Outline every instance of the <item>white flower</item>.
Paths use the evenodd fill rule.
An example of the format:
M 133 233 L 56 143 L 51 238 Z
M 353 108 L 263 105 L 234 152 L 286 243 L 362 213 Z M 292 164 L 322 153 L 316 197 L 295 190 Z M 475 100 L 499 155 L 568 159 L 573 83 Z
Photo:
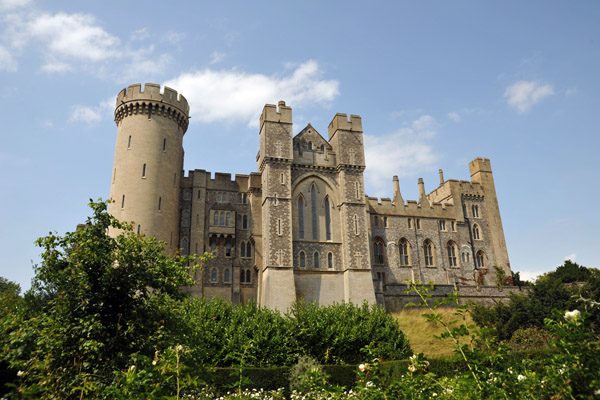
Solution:
M 179 351 L 182 351 L 183 350 L 183 346 L 181 345 L 179 345 L 175 348 Z
M 359 369 L 361 372 L 365 370 L 365 364 L 360 364 L 359 367 Z
M 17 373 L 17 376 L 20 377 L 24 376 L 25 372 L 21 370 L 20 369 Z
M 517 378 L 519 380 L 517 381 L 522 381 L 526 379 L 526 376 L 519 374 Z
M 375 384 L 371 381 L 367 381 L 369 382 L 366 382 L 366 386 L 369 387 L 373 387 L 374 385 Z
M 136 367 L 134 366 L 136 365 L 132 365 L 131 367 L 130 365 L 129 372 L 134 372 Z
M 577 320 L 580 316 L 581 312 L 577 310 L 573 310 L 573 311 L 566 312 L 564 316 L 565 320 L 569 321 L 573 321 Z

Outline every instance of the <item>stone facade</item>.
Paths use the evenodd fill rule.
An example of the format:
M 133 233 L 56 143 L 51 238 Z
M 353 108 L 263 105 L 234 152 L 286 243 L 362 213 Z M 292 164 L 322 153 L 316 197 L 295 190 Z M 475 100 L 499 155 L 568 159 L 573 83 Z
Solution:
M 123 220 L 133 221 L 138 232 L 157 237 L 167 243 L 167 251 L 191 254 L 211 251 L 216 255 L 196 277 L 198 285 L 188 290 L 196 296 L 220 297 L 236 303 L 255 301 L 270 308 L 285 310 L 298 297 L 324 304 L 343 301 L 381 303 L 391 310 L 404 301 L 399 289 L 409 281 L 432 282 L 442 287 L 461 287 L 463 292 L 478 288 L 476 298 L 495 284 L 494 265 L 502 266 L 510 277 L 510 267 L 489 159 L 477 158 L 470 163 L 471 181 L 444 180 L 441 169 L 439 186 L 427 195 L 422 179 L 419 179 L 419 201 L 403 201 L 397 177 L 393 177 L 394 199 L 365 196 L 363 175 L 365 163 L 361 117 L 337 113 L 329 125 L 327 140 L 310 123 L 294 137 L 292 126 L 292 109 L 283 102 L 276 105 L 265 105 L 260 120 L 260 142 L 256 172 L 245 175 L 216 174 L 196 169 L 184 174 L 182 139 L 188 125 L 189 107 L 185 98 L 167 87 L 162 94 L 158 85 L 146 84 L 143 91 L 140 84 L 130 86 L 119 94 L 115 114 L 118 129 L 109 212 Z

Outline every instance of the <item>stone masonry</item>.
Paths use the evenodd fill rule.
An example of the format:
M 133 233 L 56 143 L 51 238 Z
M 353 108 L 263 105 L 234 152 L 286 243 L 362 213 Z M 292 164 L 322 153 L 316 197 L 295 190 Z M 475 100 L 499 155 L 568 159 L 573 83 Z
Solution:
M 501 266 L 510 277 L 510 266 L 489 159 L 476 158 L 469 165 L 471 181 L 445 180 L 440 169 L 440 185 L 428 194 L 420 178 L 418 201 L 402 199 L 397 177 L 393 177 L 394 199 L 365 196 L 363 173 L 366 168 L 361 117 L 337 113 L 328 127 L 328 140 L 309 124 L 293 136 L 292 109 L 283 102 L 277 105 L 265 105 L 260 120 L 257 172 L 234 176 L 197 169 L 184 174 L 182 140 L 188 126 L 189 108 L 187 100 L 172 89 L 152 84 L 130 86 L 119 93 L 115 113 L 117 135 L 109 212 L 120 219 L 134 222 L 134 230 L 164 240 L 168 253 L 199 254 L 212 251 L 215 256 L 196 276 L 198 285 L 188 289 L 194 296 L 219 297 L 237 303 L 255 301 L 264 306 L 285 311 L 297 297 L 325 305 L 342 301 L 380 303 L 388 309 L 396 309 L 406 303 L 402 289 L 408 281 L 433 282 L 443 291 L 456 286 L 474 299 L 504 298 L 507 294 L 497 293 L 494 266 Z

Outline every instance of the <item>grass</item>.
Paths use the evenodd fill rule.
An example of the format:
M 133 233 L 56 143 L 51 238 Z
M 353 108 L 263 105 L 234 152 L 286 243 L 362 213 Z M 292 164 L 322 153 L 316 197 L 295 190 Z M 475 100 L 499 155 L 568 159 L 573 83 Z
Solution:
M 450 338 L 441 340 L 434 337 L 439 335 L 445 330 L 441 324 L 434 324 L 427 321 L 421 314 L 430 312 L 422 308 L 407 308 L 399 312 L 393 314 L 398 321 L 401 328 L 407 337 L 415 354 L 423 352 L 426 357 L 433 358 L 447 358 L 453 355 L 454 342 Z M 436 312 L 442 314 L 443 320 L 447 322 L 460 318 L 452 314 L 457 310 L 453 308 L 438 308 Z M 472 321 L 469 315 L 466 322 L 471 325 Z

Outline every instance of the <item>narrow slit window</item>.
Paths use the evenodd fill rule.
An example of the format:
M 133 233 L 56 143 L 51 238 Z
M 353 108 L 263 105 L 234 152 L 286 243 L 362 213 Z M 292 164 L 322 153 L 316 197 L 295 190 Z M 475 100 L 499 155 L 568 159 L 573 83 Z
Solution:
M 358 219 L 357 215 L 354 215 L 354 226 L 355 234 L 357 235 L 359 234 L 358 223 Z
M 131 147 L 132 136 L 130 134 L 128 140 L 128 144 L 127 148 L 130 149 Z
M 277 232 L 280 237 L 282 234 L 281 223 L 281 219 L 278 219 L 277 222 Z
M 125 201 L 125 196 L 123 193 L 122 198 L 121 209 L 125 208 L 124 207 Z
M 244 241 L 242 241 L 241 244 L 241 257 L 246 257 L 246 245 Z
M 247 243 L 246 252 L 246 256 L 247 258 L 251 258 L 252 256 L 252 246 L 251 242 L 249 242 Z
M 152 104 L 149 104 L 148 107 L 148 119 L 151 119 L 152 113 Z
M 317 252 L 315 252 L 313 256 L 313 267 L 316 268 L 320 268 L 319 257 L 319 253 Z
M 247 215 L 244 215 L 242 219 L 242 229 L 248 229 L 248 219 Z
M 330 251 L 330 253 L 328 253 L 328 268 L 331 269 L 333 268 L 333 255 Z
M 305 257 L 305 253 L 302 251 L 299 256 L 300 260 L 300 268 L 305 268 L 305 262 L 306 264 Z
M 165 138 L 163 139 L 162 150 L 163 152 L 166 151 L 166 145 L 167 139 Z
M 326 234 L 326 240 L 331 240 L 331 215 L 329 198 L 325 198 L 325 214 Z
M 143 178 L 146 177 L 146 165 L 144 162 L 142 172 L 142 176 Z
M 141 232 L 141 225 L 138 224 L 137 229 L 137 234 L 140 234 Z
M 312 232 L 313 240 L 317 240 L 319 239 L 318 230 L 318 225 L 317 202 L 317 194 L 316 187 L 313 183 L 313 185 L 311 189 L 311 202 L 312 224 Z
M 162 199 L 162 197 L 159 197 L 158 204 L 158 211 L 161 211 Z
M 303 216 L 304 202 L 302 196 L 298 196 L 298 217 L 299 233 L 299 237 L 300 239 L 304 239 L 304 220 Z

